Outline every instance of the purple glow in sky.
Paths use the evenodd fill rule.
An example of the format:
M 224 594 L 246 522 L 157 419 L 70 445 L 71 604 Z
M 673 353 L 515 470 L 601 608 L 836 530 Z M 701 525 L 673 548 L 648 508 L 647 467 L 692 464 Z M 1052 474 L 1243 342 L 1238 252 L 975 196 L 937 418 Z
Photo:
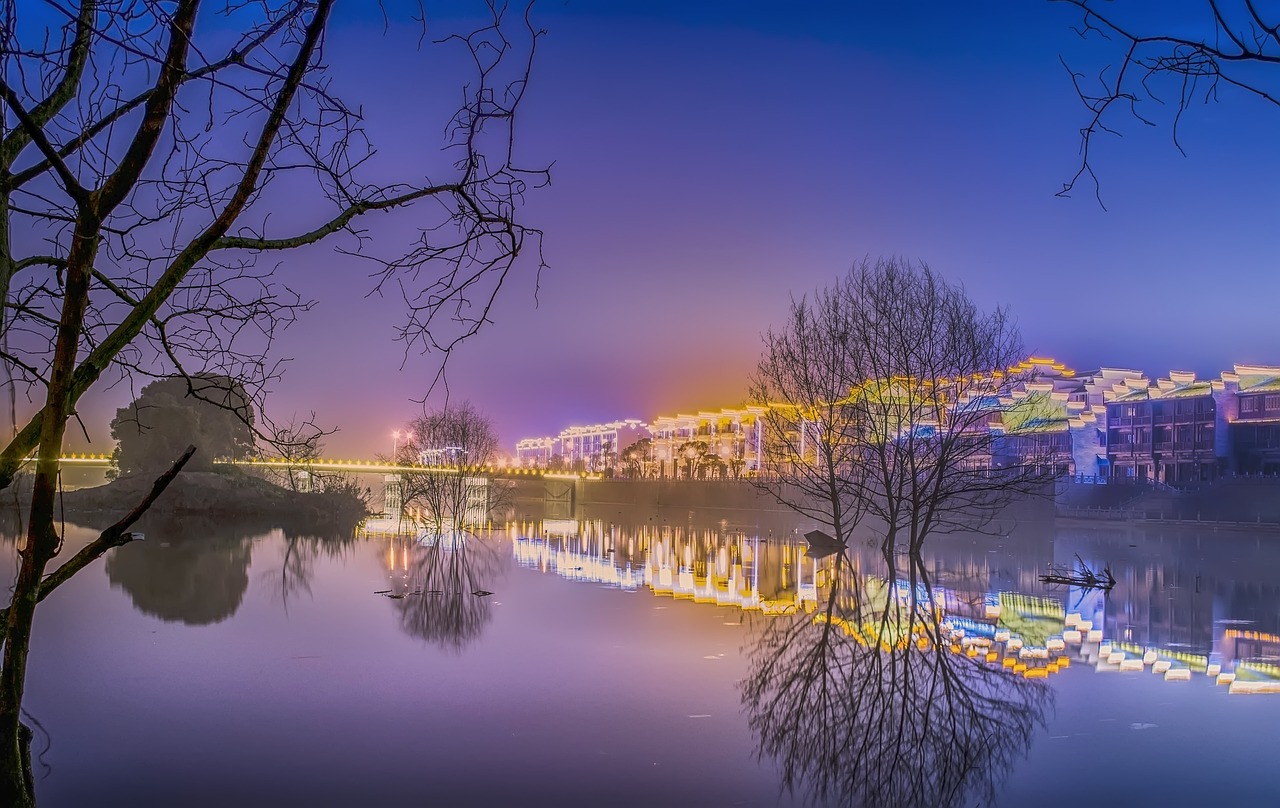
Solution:
M 862 256 L 896 255 L 923 260 L 965 287 L 982 306 L 1010 305 L 1030 349 L 1077 367 L 1137 367 L 1157 376 L 1175 368 L 1214 374 L 1236 362 L 1280 362 L 1277 324 L 1280 182 L 1280 112 L 1232 92 L 1184 117 L 1176 149 L 1169 129 L 1124 120 L 1123 135 L 1095 145 L 1105 211 L 1083 185 L 1069 200 L 1053 195 L 1077 168 L 1078 130 L 1088 118 L 1058 57 L 1090 73 L 1119 57 L 1075 37 L 1071 10 L 1045 2 L 811 3 L 570 0 L 539 4 L 534 17 L 549 33 L 542 39 L 517 145 L 528 163 L 554 162 L 552 187 L 530 194 L 524 219 L 546 231 L 546 269 L 536 294 L 532 270 L 512 277 L 488 327 L 451 360 L 449 389 L 493 416 L 506 449 L 521 437 L 556 434 L 564 426 L 739 405 L 759 352 L 761 332 L 785 318 L 787 298 L 825 284 Z M 309 413 L 342 430 L 328 440 L 330 456 L 355 457 L 390 451 L 392 431 L 413 416 L 436 368 L 434 358 L 404 355 L 391 330 L 401 315 L 398 299 L 370 297 L 366 268 L 323 249 L 286 258 L 279 272 L 318 303 L 276 347 L 293 361 L 268 402 L 275 417 Z M 402 150 L 434 149 L 457 86 L 442 82 L 439 109 L 406 108 L 398 88 L 434 80 L 433 49 L 411 50 L 417 32 L 383 31 L 381 19 L 348 17 L 327 52 L 343 94 L 362 103 L 385 159 Z M 129 396 L 122 388 L 97 393 L 85 409 L 95 450 L 111 446 L 104 423 Z M 371 13 L 355 3 L 347 15 Z

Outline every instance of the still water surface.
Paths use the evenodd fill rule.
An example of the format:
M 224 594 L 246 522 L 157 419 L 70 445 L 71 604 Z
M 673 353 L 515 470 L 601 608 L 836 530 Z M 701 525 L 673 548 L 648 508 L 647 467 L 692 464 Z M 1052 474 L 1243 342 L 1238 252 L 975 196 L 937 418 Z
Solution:
M 1275 748 L 1280 732 L 1280 695 L 1241 692 L 1270 689 L 1280 651 L 1280 535 L 1181 532 L 1024 523 L 1007 536 L 946 538 L 915 562 L 860 546 L 847 555 L 813 560 L 794 541 L 809 526 L 776 514 L 609 511 L 549 520 L 532 513 L 455 545 L 383 537 L 331 540 L 179 522 L 150 523 L 146 541 L 120 549 L 51 595 L 38 612 L 26 708 L 38 732 L 33 746 L 41 805 L 699 805 L 886 804 L 1023 805 L 1280 804 Z M 1091 564 L 1109 564 L 1119 582 L 1110 597 L 1040 584 L 1047 563 L 1070 563 L 1076 554 Z M 13 543 L 7 542 L 3 574 L 12 580 Z M 69 546 L 92 533 L 69 527 Z

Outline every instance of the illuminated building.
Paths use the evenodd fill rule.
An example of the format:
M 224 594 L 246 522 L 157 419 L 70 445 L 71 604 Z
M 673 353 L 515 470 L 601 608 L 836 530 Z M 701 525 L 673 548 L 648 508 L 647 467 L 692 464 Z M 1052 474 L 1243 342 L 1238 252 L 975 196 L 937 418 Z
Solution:
M 1219 448 L 1215 440 L 1218 404 L 1213 382 L 1197 379 L 1194 373 L 1176 371 L 1152 385 L 1144 379 L 1130 379 L 1114 388 L 1107 400 L 1107 455 L 1113 477 L 1158 481 L 1170 484 L 1183 484 L 1216 479 L 1219 475 Z
M 763 448 L 763 406 L 748 406 L 742 408 L 658 417 L 650 427 L 659 476 L 693 478 L 735 478 L 760 470 Z
M 970 459 L 982 468 L 1030 467 L 1041 473 L 1093 481 L 1124 479 L 1186 486 L 1232 474 L 1280 474 L 1280 366 L 1237 365 L 1217 379 L 1199 380 L 1194 373 L 1175 371 L 1153 382 L 1140 370 L 1108 368 L 1079 373 L 1050 358 L 1031 357 L 1016 366 L 960 386 L 964 397 L 924 417 L 918 405 L 903 409 L 915 413 L 913 423 L 896 425 L 899 434 L 925 434 L 947 429 L 949 420 L 994 433 L 989 449 Z M 768 458 L 767 405 L 750 406 L 658 417 L 648 426 L 633 420 L 565 429 L 555 438 L 530 438 L 516 444 L 519 464 L 548 468 L 558 456 L 566 470 L 601 471 L 639 437 L 652 436 L 652 453 L 640 475 L 680 479 L 735 479 L 769 469 L 771 463 L 795 462 L 796 458 Z M 919 395 L 902 389 L 900 378 L 868 383 L 876 396 Z M 805 456 L 807 423 L 800 418 L 790 440 L 773 441 Z
M 529 438 L 518 441 L 516 445 L 516 460 L 517 464 L 524 467 L 545 468 L 549 466 L 552 456 L 557 454 L 556 447 L 557 442 L 555 438 L 545 437 L 541 438 Z
M 1280 367 L 1235 365 L 1232 372 L 1223 372 L 1220 382 L 1215 382 L 1215 390 L 1224 403 L 1219 409 L 1220 431 L 1224 426 L 1228 434 L 1226 442 L 1232 457 L 1231 471 L 1243 474 L 1280 475 Z
M 1142 377 L 1125 379 L 1107 394 L 1107 455 L 1113 477 L 1154 480 L 1174 486 L 1214 480 L 1227 473 L 1256 474 L 1280 474 L 1280 367 L 1237 365 L 1217 379 L 1200 380 L 1191 372 L 1174 372 L 1152 384 Z
M 528 467 L 549 468 L 556 464 L 556 457 L 564 469 L 594 472 L 604 471 L 613 467 L 620 453 L 640 439 L 648 436 L 648 426 L 635 418 L 601 424 L 569 427 L 561 431 L 557 437 L 531 438 L 520 440 L 515 448 L 518 465 Z

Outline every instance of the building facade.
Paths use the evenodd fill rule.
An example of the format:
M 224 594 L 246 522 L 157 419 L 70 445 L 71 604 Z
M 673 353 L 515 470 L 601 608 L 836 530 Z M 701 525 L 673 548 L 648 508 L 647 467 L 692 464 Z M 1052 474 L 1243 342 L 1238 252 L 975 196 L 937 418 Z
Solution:
M 1280 366 L 1235 365 L 1232 372 L 1222 373 L 1221 386 L 1223 399 L 1222 416 L 1227 434 L 1224 443 L 1230 458 L 1229 468 L 1232 473 L 1250 475 L 1280 475 Z
M 655 476 L 671 478 L 698 479 L 734 479 L 759 472 L 764 451 L 763 436 L 765 406 L 748 406 L 741 408 L 658 417 L 649 427 L 652 436 Z
M 522 467 L 598 473 L 613 471 L 621 453 L 639 440 L 649 436 L 649 427 L 635 418 L 601 424 L 567 427 L 555 437 L 530 438 L 521 440 L 516 444 L 516 463 Z
M 991 377 L 1004 380 L 997 396 L 975 387 L 971 399 L 954 406 L 982 408 L 983 419 L 966 418 L 967 427 L 993 431 L 990 455 L 979 459 L 989 467 L 1033 466 L 1038 472 L 1090 481 L 1131 480 L 1186 488 L 1231 475 L 1280 475 L 1280 366 L 1236 365 L 1216 378 L 1202 379 L 1190 372 L 1174 371 L 1153 382 L 1140 370 L 1107 368 L 1080 373 L 1048 358 L 1034 357 Z M 649 425 L 633 420 L 565 429 L 555 438 L 529 438 L 516 444 L 519 465 L 587 471 L 612 470 L 628 447 L 647 437 L 645 457 L 627 474 L 680 479 L 734 479 L 766 471 L 772 463 L 794 462 L 796 458 L 770 458 L 769 445 L 784 446 L 803 457 L 806 443 L 803 421 L 796 435 L 770 442 L 768 406 L 752 406 L 658 417 Z M 914 432 L 948 429 L 946 413 L 931 422 L 900 425 Z

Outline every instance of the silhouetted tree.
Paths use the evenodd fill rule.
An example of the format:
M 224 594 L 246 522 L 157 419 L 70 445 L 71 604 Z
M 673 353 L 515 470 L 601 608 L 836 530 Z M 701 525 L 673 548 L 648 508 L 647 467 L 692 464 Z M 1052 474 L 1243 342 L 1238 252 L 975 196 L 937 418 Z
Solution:
M 639 439 L 622 451 L 620 457 L 624 472 L 629 477 L 634 479 L 650 476 L 653 460 L 653 444 L 651 438 L 646 437 Z
M 1052 692 L 1045 683 L 952 651 L 926 568 L 918 554 L 910 554 L 901 570 L 891 549 L 867 569 L 859 558 L 840 552 L 827 569 L 827 586 L 816 613 L 804 612 L 760 622 L 748 652 L 748 674 L 741 684 L 744 707 L 761 756 L 774 759 L 781 769 L 783 788 L 805 792 L 815 803 L 867 806 L 954 806 L 992 803 L 998 783 L 1025 753 L 1051 702 Z
M 133 403 L 119 410 L 111 423 L 111 433 L 117 444 L 111 460 L 121 474 L 157 472 L 169 466 L 186 445 L 193 444 L 199 450 L 187 466 L 188 470 L 210 470 L 215 459 L 244 459 L 254 447 L 253 414 L 241 384 L 225 377 L 201 374 L 186 378 L 157 379 L 144 387 Z
M 690 440 L 682 443 L 677 447 L 676 454 L 677 462 L 683 462 L 685 479 L 693 479 L 698 464 L 707 452 L 708 445 L 706 441 L 696 440 Z
M 766 438 L 779 501 L 833 527 L 840 542 L 866 514 L 875 517 L 884 542 L 918 551 L 931 534 L 983 528 L 1014 496 L 1037 490 L 1052 474 L 1053 464 L 1036 457 L 1011 458 L 997 471 L 994 467 L 1001 436 L 998 428 L 1016 389 L 1031 377 L 1018 369 L 1024 357 L 1018 331 L 1004 308 L 983 313 L 959 287 L 948 283 L 925 265 L 890 259 L 861 262 L 829 288 L 794 304 L 787 328 L 766 336 L 766 352 L 758 368 L 753 394 L 767 403 Z
M 860 437 L 868 414 L 849 397 L 865 375 L 860 348 L 854 337 L 855 314 L 838 285 L 791 302 L 789 320 L 783 328 L 765 333 L 765 349 L 750 386 L 750 398 L 768 406 L 762 415 L 767 476 L 755 478 L 755 484 L 787 507 L 827 527 L 838 544 L 846 543 L 867 507 L 865 448 Z
M 404 509 L 417 509 L 434 532 L 445 533 L 459 529 L 469 519 L 487 517 L 490 474 L 479 468 L 491 464 L 496 456 L 499 441 L 491 420 L 467 401 L 426 412 L 413 420 L 408 427 L 409 435 L 398 450 L 397 462 L 407 465 L 420 464 L 424 469 L 401 474 L 402 500 Z M 477 481 L 484 482 L 484 502 L 476 501 L 480 493 Z
M 341 483 L 343 475 L 332 473 L 317 473 L 311 465 L 321 457 L 324 449 L 324 437 L 332 432 L 325 430 L 315 423 L 315 413 L 305 421 L 299 423 L 295 418 L 284 424 L 272 426 L 270 437 L 265 442 L 267 452 L 278 459 L 283 464 L 278 467 L 268 467 L 263 470 L 264 476 L 294 491 L 305 489 L 319 491 Z
M 1170 114 L 1174 141 L 1181 151 L 1177 130 L 1183 116 L 1194 103 L 1216 100 L 1221 89 L 1241 91 L 1246 97 L 1280 107 L 1280 7 L 1248 1 L 1229 5 L 1210 0 L 1199 8 L 1183 6 L 1175 10 L 1162 8 L 1157 13 L 1144 3 L 1089 0 L 1051 0 L 1074 6 L 1079 14 L 1079 37 L 1105 42 L 1116 56 L 1099 67 L 1093 78 L 1068 66 L 1078 96 L 1088 110 L 1088 121 L 1081 128 L 1081 164 L 1072 179 L 1065 183 L 1060 195 L 1068 195 L 1082 177 L 1087 177 L 1098 193 L 1098 179 L 1093 169 L 1092 156 L 1095 137 L 1103 133 L 1117 134 L 1117 116 L 1128 114 L 1144 125 L 1155 125 L 1158 118 Z
M 212 5 L 198 0 L 86 0 L 46 5 L 0 2 L 0 302 L 0 356 L 11 383 L 23 386 L 40 408 L 0 452 L 0 489 L 7 486 L 27 457 L 36 456 L 28 533 L 5 621 L 6 639 L 0 664 L 0 804 L 30 805 L 34 798 L 19 719 L 32 621 L 37 602 L 83 563 L 46 573 L 61 544 L 53 521 L 59 458 L 66 426 L 82 396 L 109 371 L 194 377 L 204 371 L 242 380 L 252 399 L 277 372 L 278 362 L 267 350 L 278 330 L 311 304 L 273 280 L 274 259 L 259 268 L 258 257 L 324 242 L 373 261 L 377 288 L 400 290 L 408 316 L 397 332 L 407 346 L 448 353 L 482 325 L 518 254 L 538 251 L 539 234 L 515 218 L 524 191 L 546 173 L 524 171 L 513 161 L 512 134 L 538 32 L 527 19 L 494 2 L 491 23 L 448 40 L 460 45 L 474 74 L 461 93 L 461 106 L 447 127 L 445 164 L 428 155 L 421 166 L 381 164 L 355 105 L 338 98 L 329 80 L 324 51 L 334 0 L 286 0 Z M 413 207 L 417 238 L 400 254 L 379 255 L 361 223 L 369 214 Z M 130 536 L 124 523 L 85 550 L 90 560 Z M 271 217 L 281 204 L 294 204 L 293 216 Z

